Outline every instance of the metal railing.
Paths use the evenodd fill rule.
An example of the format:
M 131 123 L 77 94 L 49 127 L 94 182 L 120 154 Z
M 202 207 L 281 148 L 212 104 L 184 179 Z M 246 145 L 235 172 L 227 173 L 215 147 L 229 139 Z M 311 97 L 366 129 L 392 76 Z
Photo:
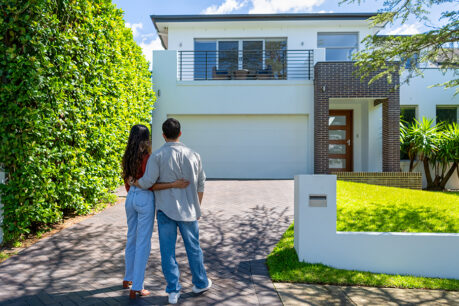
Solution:
M 313 50 L 227 50 L 223 51 L 178 51 L 177 66 L 177 80 L 184 80 L 275 80 L 300 79 L 311 80 L 313 77 L 313 67 L 314 59 Z

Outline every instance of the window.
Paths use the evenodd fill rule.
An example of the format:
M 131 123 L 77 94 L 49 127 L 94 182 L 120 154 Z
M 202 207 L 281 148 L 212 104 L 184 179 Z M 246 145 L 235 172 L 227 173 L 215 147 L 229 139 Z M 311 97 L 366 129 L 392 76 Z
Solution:
M 215 70 L 216 64 L 216 41 L 207 41 L 195 41 L 194 48 L 195 52 L 194 59 L 194 79 L 199 80 L 206 80 L 212 78 L 212 72 L 214 68 Z M 187 61 L 191 59 L 186 59 Z
M 265 64 L 267 73 L 272 73 L 274 79 L 286 79 L 286 73 L 287 65 L 286 60 L 287 52 L 286 54 L 287 48 L 287 40 L 282 40 L 271 39 L 265 41 Z
M 218 65 L 220 70 L 234 71 L 238 69 L 238 45 L 239 45 L 238 41 L 219 41 L 218 46 Z
M 407 107 L 402 107 L 400 108 L 401 120 L 403 120 L 406 125 L 412 124 L 415 121 L 416 117 L 416 107 L 412 106 L 405 106 Z M 404 147 L 402 145 L 400 152 L 400 159 L 403 160 L 408 160 L 409 158 L 408 154 L 406 153 L 407 147 L 408 146 Z
M 240 79 L 286 79 L 286 53 L 287 43 L 286 39 L 276 38 L 270 39 L 195 39 L 194 79 L 229 79 L 233 78 Z
M 318 33 L 318 48 L 326 48 L 326 61 L 350 61 L 352 55 L 358 48 L 358 33 Z
M 453 122 L 457 123 L 458 121 L 458 107 L 456 106 L 437 106 L 436 111 L 436 121 L 437 123 L 442 122 L 444 122 L 448 124 Z
M 401 107 L 400 111 L 401 113 L 401 120 L 405 121 L 406 124 L 410 124 L 413 123 L 416 118 L 416 108 L 414 107 Z

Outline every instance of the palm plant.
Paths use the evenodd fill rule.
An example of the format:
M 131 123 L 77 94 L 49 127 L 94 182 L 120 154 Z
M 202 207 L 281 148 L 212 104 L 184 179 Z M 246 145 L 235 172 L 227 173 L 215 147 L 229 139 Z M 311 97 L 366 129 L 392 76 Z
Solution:
M 408 155 L 410 160 L 410 166 L 409 171 L 412 172 L 416 167 L 419 162 L 422 162 L 427 182 L 427 189 L 432 190 L 443 190 L 451 176 L 458 167 L 459 159 L 459 129 L 456 123 L 446 126 L 443 122 L 433 126 L 433 120 L 429 119 L 424 118 L 420 121 L 415 120 L 411 125 L 401 124 L 401 139 L 402 147 Z M 431 167 L 433 168 L 434 176 L 432 176 Z
M 438 176 L 439 181 L 433 184 L 437 183 L 442 191 L 445 187 L 447 182 L 451 177 L 454 173 L 457 168 L 459 177 L 459 171 L 458 167 L 459 163 L 459 128 L 457 124 L 455 123 L 446 126 L 442 133 L 439 149 L 438 156 L 438 161 L 439 167 L 441 171 L 436 172 L 436 180 Z

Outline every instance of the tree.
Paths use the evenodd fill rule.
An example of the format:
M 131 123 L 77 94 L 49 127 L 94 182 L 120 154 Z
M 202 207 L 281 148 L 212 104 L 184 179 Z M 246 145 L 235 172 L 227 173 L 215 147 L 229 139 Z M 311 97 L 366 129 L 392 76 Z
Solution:
M 395 36 L 369 35 L 363 41 L 366 48 L 355 54 L 356 65 L 360 68 L 359 75 L 363 80 L 375 71 L 379 72 L 370 80 L 370 83 L 385 76 L 390 83 L 392 73 L 401 73 L 408 69 L 407 77 L 400 81 L 406 84 L 412 77 L 424 74 L 418 65 L 432 63 L 440 68 L 444 72 L 448 69 L 455 68 L 453 79 L 443 83 L 433 84 L 433 86 L 443 86 L 447 88 L 456 88 L 455 94 L 459 94 L 459 80 L 458 76 L 459 58 L 459 52 L 454 47 L 459 39 L 459 26 L 458 11 L 442 11 L 440 20 L 445 22 L 440 26 L 429 24 L 430 30 L 420 34 Z M 403 23 L 413 16 L 417 22 L 429 22 L 428 14 L 430 9 L 446 3 L 454 3 L 454 0 L 385 0 L 383 6 L 377 15 L 371 18 L 371 26 L 377 26 L 398 22 Z M 343 0 L 339 3 L 360 3 L 365 0 Z M 401 65 L 390 65 L 395 61 L 399 61 Z

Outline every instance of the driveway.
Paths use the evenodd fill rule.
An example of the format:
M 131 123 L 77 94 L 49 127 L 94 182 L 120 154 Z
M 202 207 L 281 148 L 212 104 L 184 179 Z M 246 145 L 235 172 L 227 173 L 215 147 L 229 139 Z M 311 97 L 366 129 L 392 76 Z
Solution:
M 127 304 L 144 305 L 159 305 L 167 303 L 167 296 L 164 291 L 165 285 L 161 270 L 157 230 L 153 233 L 151 254 L 146 273 L 145 288 L 151 291 L 153 295 L 131 302 L 128 298 L 128 290 L 121 289 L 124 267 L 124 253 L 125 235 L 127 229 L 124 210 L 124 199 L 117 204 L 100 213 L 37 243 L 24 251 L 0 264 L 0 305 L 123 305 Z M 197 296 L 191 292 L 191 279 L 183 243 L 180 238 L 177 245 L 177 260 L 180 264 L 182 289 L 181 305 L 280 305 L 280 300 L 268 276 L 264 260 L 293 219 L 293 181 L 207 181 L 203 204 L 203 216 L 200 221 L 201 241 L 208 273 L 215 286 L 204 294 Z

